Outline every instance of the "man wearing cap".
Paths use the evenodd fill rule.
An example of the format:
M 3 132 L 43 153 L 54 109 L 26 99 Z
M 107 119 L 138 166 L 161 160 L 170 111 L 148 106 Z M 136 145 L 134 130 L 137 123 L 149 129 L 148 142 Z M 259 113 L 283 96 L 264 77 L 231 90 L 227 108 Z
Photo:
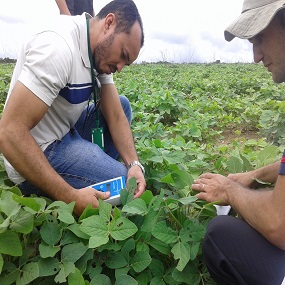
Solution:
M 238 213 L 241 218 L 230 216 L 217 216 L 209 224 L 203 244 L 203 253 L 209 272 L 217 284 L 270 285 L 280 285 L 285 275 L 285 151 L 280 161 L 258 169 L 244 173 L 231 174 L 227 177 L 217 174 L 206 173 L 199 176 L 191 187 L 199 192 L 196 197 L 210 202 L 221 201 L 223 205 L 229 205 Z M 273 81 L 277 83 L 285 82 L 285 0 L 244 0 L 242 13 L 225 31 L 225 40 L 230 41 L 235 37 L 249 40 L 253 46 L 254 61 L 257 63 L 262 61 L 264 65 L 272 75 Z M 258 185 L 257 180 L 273 183 L 275 187 L 257 191 Z

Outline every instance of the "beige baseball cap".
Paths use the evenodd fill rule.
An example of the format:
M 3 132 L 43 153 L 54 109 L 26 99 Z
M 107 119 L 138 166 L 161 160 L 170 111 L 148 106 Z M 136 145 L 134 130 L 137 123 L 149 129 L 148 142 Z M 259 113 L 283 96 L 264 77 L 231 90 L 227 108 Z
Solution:
M 259 33 L 266 28 L 279 10 L 285 8 L 285 0 L 244 0 L 242 10 L 242 14 L 233 22 L 228 26 L 224 32 L 224 36 L 227 41 L 231 41 L 233 38 L 237 37 L 243 39 L 248 39 L 253 37 Z

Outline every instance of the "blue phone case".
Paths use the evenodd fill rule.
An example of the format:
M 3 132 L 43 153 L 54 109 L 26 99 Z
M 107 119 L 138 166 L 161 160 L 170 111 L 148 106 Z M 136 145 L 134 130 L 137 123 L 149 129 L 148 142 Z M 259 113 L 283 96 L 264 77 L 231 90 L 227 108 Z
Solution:
M 103 201 L 113 204 L 111 205 L 117 205 L 121 204 L 120 195 L 120 191 L 126 187 L 125 178 L 126 177 L 122 176 L 120 177 L 119 177 L 101 182 L 90 186 L 90 187 L 99 191 L 106 192 L 110 191 L 110 198 L 109 198 Z

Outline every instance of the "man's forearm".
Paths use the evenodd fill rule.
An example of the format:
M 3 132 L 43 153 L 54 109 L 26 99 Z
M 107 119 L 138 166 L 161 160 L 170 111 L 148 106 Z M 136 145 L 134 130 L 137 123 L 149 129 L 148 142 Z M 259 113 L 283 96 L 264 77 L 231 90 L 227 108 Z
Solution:
M 135 160 L 138 160 L 138 158 L 134 143 L 133 136 L 131 131 L 130 126 L 126 118 L 122 118 L 120 122 L 117 126 L 113 127 L 111 126 L 110 130 L 114 144 L 125 164 L 127 166 L 132 162 Z
M 253 177 L 264 182 L 275 183 L 277 179 L 280 166 L 280 161 L 277 162 L 252 171 L 251 173 Z
M 55 0 L 60 12 L 60 14 L 68 15 L 72 15 L 71 14 L 68 8 L 65 0 Z

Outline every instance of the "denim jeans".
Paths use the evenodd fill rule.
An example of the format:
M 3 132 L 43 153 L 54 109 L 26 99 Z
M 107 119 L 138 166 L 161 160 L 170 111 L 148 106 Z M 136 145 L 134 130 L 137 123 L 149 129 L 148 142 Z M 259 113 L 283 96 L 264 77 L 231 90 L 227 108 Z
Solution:
M 119 155 L 114 145 L 107 125 L 104 118 L 100 113 L 99 120 L 99 126 L 103 128 L 104 136 L 104 151 L 97 145 L 92 142 L 91 128 L 95 128 L 95 123 L 94 104 L 86 108 L 75 125 L 61 140 L 57 140 L 48 146 L 44 153 L 50 164 L 65 181 L 77 189 L 83 188 L 93 184 L 120 176 L 127 176 L 127 169 L 125 165 L 118 161 Z M 18 186 L 24 195 L 36 194 L 46 196 L 42 191 L 25 181 Z M 132 116 L 132 110 L 128 100 L 125 96 L 120 96 L 121 105 L 130 124 Z

